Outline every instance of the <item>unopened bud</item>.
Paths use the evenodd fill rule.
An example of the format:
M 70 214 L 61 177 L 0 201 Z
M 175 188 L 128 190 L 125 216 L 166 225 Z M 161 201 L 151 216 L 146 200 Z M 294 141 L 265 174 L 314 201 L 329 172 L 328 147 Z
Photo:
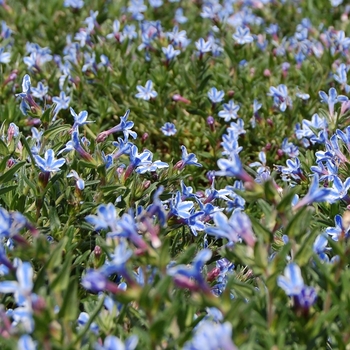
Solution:
M 151 183 L 151 181 L 149 180 L 147 180 L 143 182 L 143 189 L 148 189 L 150 187 Z
M 148 139 L 149 135 L 148 133 L 144 133 L 141 138 L 141 143 L 144 144 L 147 139 Z
M 284 154 L 284 152 L 280 149 L 278 149 L 277 151 L 277 155 L 280 159 Z
M 102 250 L 100 246 L 96 245 L 93 252 L 95 257 L 95 258 L 99 259 L 102 253 Z
M 264 76 L 266 77 L 270 77 L 271 75 L 271 71 L 269 69 L 265 69 L 263 73 Z
M 15 161 L 13 158 L 10 158 L 7 162 L 7 167 L 10 168 L 14 165 L 15 165 L 16 162 Z
M 212 116 L 208 116 L 207 119 L 207 123 L 209 126 L 212 132 L 215 131 L 215 121 L 213 117 Z
M 189 104 L 192 102 L 182 96 L 178 94 L 174 94 L 176 95 L 172 95 L 174 96 L 172 97 L 174 101 L 178 102 L 179 101 L 184 103 Z
M 220 268 L 216 267 L 210 271 L 207 276 L 207 281 L 210 282 L 214 281 L 219 275 L 220 273 Z

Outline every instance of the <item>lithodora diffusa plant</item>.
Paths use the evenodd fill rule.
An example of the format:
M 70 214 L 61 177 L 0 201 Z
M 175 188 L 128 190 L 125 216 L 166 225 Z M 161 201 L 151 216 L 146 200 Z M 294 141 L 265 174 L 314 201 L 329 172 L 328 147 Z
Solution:
M 196 1 L 157 0 L 104 1 L 100 0 L 0 1 L 0 343 L 1 349 L 244 349 L 346 349 L 350 340 L 349 269 L 349 159 L 350 147 L 348 57 L 350 47 L 348 5 L 339 0 L 301 1 Z

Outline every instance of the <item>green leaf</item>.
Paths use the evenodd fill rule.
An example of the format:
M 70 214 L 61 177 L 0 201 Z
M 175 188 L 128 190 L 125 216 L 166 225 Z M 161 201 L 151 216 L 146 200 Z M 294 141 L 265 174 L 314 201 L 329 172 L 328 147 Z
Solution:
M 213 77 L 212 76 L 211 74 L 208 74 L 201 82 L 198 88 L 197 89 L 198 93 L 202 92 L 205 88 L 208 88 L 208 84 L 209 80 Z
M 313 215 L 314 213 L 314 208 L 308 207 L 304 207 L 298 211 L 288 224 L 286 228 L 285 233 L 289 238 L 296 238 L 302 236 L 309 228 L 308 223 L 310 223 Z
M 47 263 L 47 269 L 51 270 L 61 265 L 62 260 L 63 248 L 67 244 L 68 240 L 68 238 L 67 237 L 63 237 L 60 242 L 56 245 L 56 246 L 52 253 L 51 251 L 51 256 L 48 262 Z
M 1 138 L 0 139 L 0 155 L 5 156 L 9 154 L 9 150 L 7 146 Z
M 72 261 L 72 256 L 69 252 L 65 258 L 65 260 L 62 266 L 62 267 L 58 273 L 53 279 L 51 283 L 50 282 L 50 287 L 52 290 L 59 291 L 65 290 L 68 286 L 70 276 Z
M 180 264 L 185 264 L 189 263 L 193 260 L 195 256 L 195 252 L 197 248 L 194 244 L 186 248 L 177 259 L 177 263 Z
M 6 193 L 16 189 L 17 187 L 17 185 L 9 185 L 11 186 L 1 187 L 0 190 L 0 195 L 2 195 Z
M 6 172 L 0 176 L 0 184 L 2 184 L 12 180 L 14 175 L 20 168 L 26 164 L 26 162 L 24 161 L 22 161 L 13 166 Z
M 60 133 L 69 131 L 72 127 L 72 126 L 68 124 L 63 124 L 65 125 L 60 125 L 49 129 L 47 130 L 43 133 L 43 137 L 50 139 L 54 139 Z
M 56 208 L 57 207 L 50 206 L 49 209 L 49 215 L 50 229 L 53 233 L 54 232 L 60 228 L 61 224 Z
M 69 283 L 68 287 L 65 292 L 63 303 L 60 309 L 58 316 L 63 318 L 68 321 L 76 321 L 78 312 L 78 290 L 77 279 L 76 277 L 72 277 Z

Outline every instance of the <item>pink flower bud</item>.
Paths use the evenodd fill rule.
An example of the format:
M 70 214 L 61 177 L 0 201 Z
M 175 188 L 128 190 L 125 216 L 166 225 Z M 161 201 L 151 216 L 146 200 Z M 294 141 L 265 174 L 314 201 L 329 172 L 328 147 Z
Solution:
M 176 95 L 172 95 L 174 96 L 172 97 L 174 101 L 179 102 L 177 101 L 182 102 L 188 104 L 189 104 L 192 102 L 182 96 L 178 94 L 174 94 Z

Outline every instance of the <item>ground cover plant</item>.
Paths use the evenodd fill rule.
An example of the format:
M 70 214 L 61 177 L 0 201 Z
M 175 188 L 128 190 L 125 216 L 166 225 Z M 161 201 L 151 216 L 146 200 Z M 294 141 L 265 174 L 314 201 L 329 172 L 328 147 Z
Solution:
M 349 7 L 341 0 L 251 0 L 212 0 L 208 1 L 152 0 L 109 1 L 101 0 L 0 1 L 0 239 L 0 349 L 346 349 L 350 339 L 350 275 L 349 268 L 350 196 L 350 131 L 347 75 L 349 68 Z

